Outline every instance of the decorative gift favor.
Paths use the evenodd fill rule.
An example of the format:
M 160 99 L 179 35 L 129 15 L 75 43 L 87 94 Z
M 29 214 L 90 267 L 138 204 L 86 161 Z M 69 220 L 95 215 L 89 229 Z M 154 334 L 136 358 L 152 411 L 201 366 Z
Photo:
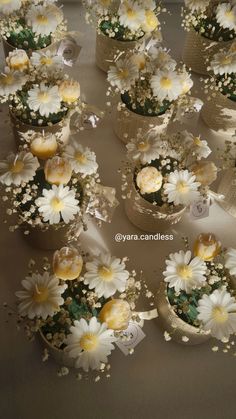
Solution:
M 160 3 L 152 0 L 145 1 L 137 0 L 113 0 L 103 1 L 97 0 L 93 1 L 89 0 L 84 0 L 83 2 L 87 10 L 86 18 L 89 24 L 95 24 L 97 29 L 96 52 L 96 64 L 103 71 L 107 72 L 116 55 L 119 53 L 128 52 L 143 42 L 144 37 L 152 35 L 161 40 L 160 27 L 160 23 L 158 19 L 159 14 L 166 9 L 161 7 Z
M 207 95 L 207 101 L 205 101 L 201 114 L 202 118 L 209 127 L 223 134 L 235 134 L 236 128 L 236 80 L 235 76 L 236 72 L 236 40 L 228 50 L 224 49 L 213 56 L 209 69 L 213 74 L 211 77 L 205 80 L 205 92 Z
M 205 75 L 208 74 L 207 68 L 214 54 L 223 48 L 229 48 L 236 34 L 236 6 L 234 0 L 223 1 L 221 0 L 185 0 L 185 8 L 183 11 L 184 20 L 183 25 L 188 32 L 185 43 L 183 54 L 183 59 L 186 65 L 191 68 L 194 72 Z
M 203 160 L 212 152 L 205 141 L 186 131 L 170 135 L 158 135 L 154 130 L 147 133 L 139 132 L 138 137 L 127 144 L 129 162 L 123 175 L 123 187 L 126 213 L 131 222 L 141 229 L 150 232 L 159 232 L 167 230 L 171 225 L 179 222 L 187 207 L 197 201 L 202 200 L 207 198 L 210 184 L 216 179 L 217 173 L 217 169 L 213 162 Z
M 16 141 L 18 142 L 20 138 L 20 134 L 30 130 L 41 134 L 45 133 L 56 134 L 61 142 L 67 143 L 70 132 L 69 126 L 72 113 L 76 111 L 81 112 L 82 105 L 80 101 L 80 86 L 78 82 L 69 78 L 69 76 L 63 73 L 63 58 L 50 51 L 44 52 L 34 52 L 29 60 L 24 50 L 14 50 L 6 59 L 6 66 L 0 76 L 0 103 L 8 102 Z
M 171 57 L 166 50 L 149 42 L 147 46 L 125 56 L 121 56 L 108 71 L 108 80 L 111 86 L 108 90 L 107 96 L 112 96 L 116 94 L 120 95 L 121 100 L 115 109 L 113 121 L 114 131 L 121 140 L 126 143 L 136 136 L 139 128 L 148 131 L 154 127 L 158 133 L 165 132 L 170 119 L 174 120 L 179 108 L 184 113 L 185 108 L 189 107 L 189 93 L 193 83 L 189 75 L 184 67 L 177 67 L 177 63 Z
M 64 247 L 55 252 L 52 265 L 53 274 L 50 270 L 50 264 L 46 260 L 40 271 L 32 271 L 32 261 L 31 265 L 31 271 L 22 283 L 23 290 L 16 293 L 18 300 L 18 311 L 29 338 L 39 331 L 45 347 L 44 355 L 52 355 L 62 366 L 61 374 L 69 372 L 68 367 L 74 367 L 86 373 L 96 370 L 95 382 L 100 378 L 99 374 L 103 372 L 109 377 L 109 369 L 108 358 L 117 342 L 117 346 L 128 343 L 132 338 L 128 328 L 132 325 L 139 329 L 138 325 L 142 325 L 142 317 L 149 318 L 157 315 L 155 310 L 139 314 L 136 310 L 136 303 L 143 288 L 147 298 L 153 298 L 142 279 L 137 280 L 135 271 L 129 272 L 126 268 L 127 258 L 120 259 L 108 254 L 101 254 L 95 257 L 85 255 L 72 247 Z M 82 378 L 82 374 L 78 373 L 78 378 Z M 134 352 L 130 348 L 130 353 Z
M 161 285 L 157 297 L 157 303 L 159 312 L 165 330 L 165 336 L 166 340 L 173 339 L 180 343 L 199 344 L 212 337 L 227 343 L 226 353 L 230 347 L 229 338 L 236 333 L 236 298 L 235 285 L 236 261 L 236 250 L 230 249 L 226 251 L 221 249 L 221 245 L 214 235 L 210 234 L 200 234 L 194 245 L 193 253 L 189 250 L 186 251 L 182 250 L 176 253 L 172 253 L 166 261 L 166 269 L 164 272 L 164 281 Z M 219 347 L 213 347 L 214 351 Z
M 23 49 L 30 55 L 32 51 L 43 50 L 61 39 L 66 30 L 66 26 L 63 15 L 62 9 L 56 6 L 56 0 L 4 0 L 0 2 L 0 35 L 2 36 L 4 48 L 6 56 L 15 49 Z
M 111 188 L 102 187 L 99 183 L 98 167 L 95 154 L 87 148 L 83 147 L 74 140 L 65 148 L 63 157 L 55 156 L 45 162 L 44 167 L 40 167 L 38 159 L 29 151 L 23 150 L 15 154 L 10 152 L 5 161 L 0 162 L 0 182 L 5 186 L 2 198 L 6 202 L 8 215 L 17 214 L 17 224 L 9 229 L 13 231 L 21 226 L 25 234 L 33 244 L 41 248 L 54 249 L 68 241 L 75 240 L 81 231 L 82 227 L 86 225 L 87 213 L 99 220 L 109 221 L 114 207 L 116 207 L 115 190 Z

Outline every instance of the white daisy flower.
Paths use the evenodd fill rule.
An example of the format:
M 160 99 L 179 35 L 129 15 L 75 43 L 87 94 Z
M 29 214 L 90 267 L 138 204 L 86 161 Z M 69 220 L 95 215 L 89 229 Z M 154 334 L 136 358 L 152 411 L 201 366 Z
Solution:
M 61 185 L 57 186 L 52 184 L 52 189 L 43 189 L 43 196 L 37 199 L 36 199 L 35 203 L 38 207 L 39 212 L 42 213 L 43 221 L 45 222 L 49 222 L 49 224 L 58 224 L 62 220 L 67 224 L 72 220 L 73 220 L 75 215 L 80 212 L 79 201 L 75 197 L 75 193 L 72 189 L 71 191 L 68 186 L 64 187 Z
M 146 133 L 138 132 L 137 138 L 133 139 L 126 145 L 128 158 L 135 161 L 139 160 L 142 164 L 151 163 L 151 161 L 159 158 L 160 148 L 160 139 L 154 131 L 150 131 Z
M 166 271 L 162 272 L 165 277 L 163 281 L 167 282 L 169 287 L 175 289 L 175 292 L 179 293 L 182 290 L 186 292 L 186 293 L 190 293 L 192 289 L 202 287 L 206 281 L 206 277 L 207 267 L 204 261 L 197 257 L 192 258 L 191 251 L 184 252 L 183 250 L 179 251 L 180 252 L 170 254 L 169 258 L 166 262 Z
M 124 1 L 126 2 L 122 2 L 119 8 L 118 12 L 120 24 L 130 29 L 131 30 L 138 30 L 142 24 L 145 20 L 145 9 L 139 5 L 136 1 L 128 0 Z
M 66 342 L 67 346 L 65 350 L 71 358 L 75 359 L 75 368 L 82 368 L 86 373 L 90 369 L 95 370 L 99 370 L 102 363 L 107 363 L 108 359 L 108 355 L 110 355 L 112 350 L 115 348 L 113 344 L 116 340 L 113 330 L 107 328 L 107 325 L 98 321 L 96 317 L 92 317 L 88 323 L 84 318 L 78 321 L 74 321 L 74 325 L 70 329 L 70 333 L 67 338 Z
M 151 77 L 151 85 L 153 92 L 154 96 L 156 96 L 161 102 L 166 99 L 170 101 L 176 100 L 180 95 L 182 92 L 181 78 L 180 77 L 176 72 L 172 71 L 158 71 L 156 74 Z
M 21 0 L 0 0 L 0 13 L 2 13 L 6 15 L 8 15 L 20 9 L 21 5 Z
M 230 274 L 231 275 L 236 276 L 236 250 L 232 248 L 229 248 L 226 253 L 225 259 L 226 259 L 225 267 L 229 270 Z
M 59 112 L 61 105 L 60 97 L 59 92 L 58 86 L 47 86 L 42 82 L 39 87 L 35 86 L 29 90 L 27 102 L 30 109 L 34 111 L 39 111 L 40 115 L 48 117 L 50 114 Z
M 33 273 L 31 277 L 26 277 L 21 283 L 24 290 L 16 292 L 16 295 L 19 299 L 19 304 L 18 308 L 20 316 L 27 316 L 30 320 L 36 317 L 40 317 L 44 320 L 49 316 L 53 316 L 60 308 L 60 306 L 64 304 L 64 300 L 62 296 L 67 287 L 67 286 L 64 282 L 61 286 L 59 280 L 55 276 L 50 276 L 48 272 L 44 272 L 43 275 Z
M 138 78 L 139 72 L 137 65 L 131 60 L 129 59 L 120 59 L 115 62 L 115 65 L 111 66 L 108 72 L 107 80 L 112 86 L 116 87 L 121 91 L 129 90 L 130 88 L 134 83 L 137 78 Z
M 198 305 L 197 309 L 199 313 L 197 317 L 203 324 L 203 329 L 210 332 L 212 336 L 220 340 L 227 339 L 231 336 L 230 335 L 236 332 L 236 300 L 224 287 L 221 289 L 216 289 L 212 294 L 208 295 L 204 294 L 202 298 L 198 301 Z
M 190 204 L 195 200 L 196 200 L 200 197 L 200 193 L 197 189 L 201 186 L 200 182 L 196 182 L 196 176 L 187 170 L 176 170 L 168 176 L 167 182 L 164 186 L 164 192 L 168 197 L 168 203 L 174 203 L 174 205 L 184 205 L 186 206 Z
M 190 9 L 193 11 L 201 12 L 205 11 L 209 4 L 210 4 L 210 0 L 185 0 L 185 5 Z
M 236 31 L 236 6 L 232 7 L 230 3 L 222 3 L 217 6 L 216 13 L 216 19 L 220 26 L 225 29 L 228 29 Z
M 98 297 L 102 297 L 108 298 L 116 293 L 116 291 L 123 292 L 125 291 L 127 281 L 129 277 L 129 272 L 125 268 L 125 263 L 120 259 L 112 256 L 108 254 L 103 254 L 96 258 L 95 258 L 90 262 L 86 262 L 86 273 L 84 276 L 84 283 L 89 285 L 89 289 L 94 289 Z
M 58 24 L 57 18 L 56 17 L 54 13 L 47 8 L 41 5 L 36 5 L 38 6 L 31 6 L 27 14 L 26 15 L 26 21 L 27 25 L 32 27 L 33 32 L 38 35 L 43 35 L 47 36 L 56 31 Z
M 16 154 L 11 152 L 7 157 L 5 161 L 0 161 L 0 182 L 8 186 L 12 184 L 16 185 L 20 185 L 22 183 L 26 183 L 34 178 L 36 171 L 40 166 L 37 158 L 33 156 L 30 152 L 22 151 Z
M 180 75 L 180 81 L 182 88 L 182 94 L 186 94 L 190 91 L 193 86 L 193 81 L 190 74 L 186 71 L 183 71 Z
M 60 73 L 63 69 L 64 66 L 62 57 L 58 55 L 53 54 L 50 50 L 46 50 L 48 51 L 42 53 L 34 52 L 32 53 L 31 60 L 32 65 L 41 73 L 47 74 Z
M 20 71 L 18 71 L 12 70 L 7 67 L 6 66 L 5 71 L 5 72 L 0 74 L 0 96 L 8 96 L 15 93 L 19 90 L 26 84 L 28 77 Z
M 71 165 L 71 166 L 75 173 L 79 173 L 85 175 L 91 175 L 97 173 L 98 165 L 96 161 L 96 154 L 87 147 L 84 147 L 80 144 L 74 139 L 64 148 L 63 156 L 67 158 Z
M 191 133 L 187 131 L 182 131 L 184 132 L 181 132 L 182 141 L 184 145 L 189 150 L 196 156 L 200 159 L 202 158 L 206 158 L 210 155 L 212 151 L 209 147 L 207 141 L 201 139 L 201 136 L 196 136 Z
M 236 52 L 223 51 L 216 54 L 215 54 L 213 59 L 210 64 L 211 68 L 216 75 L 221 74 L 219 75 L 235 73 L 236 71 Z
M 159 69 L 165 71 L 165 70 L 174 71 L 177 65 L 176 61 L 175 61 L 167 51 L 167 50 L 161 47 L 158 47 L 152 46 L 149 51 L 150 56 L 155 60 L 156 60 L 156 63 Z

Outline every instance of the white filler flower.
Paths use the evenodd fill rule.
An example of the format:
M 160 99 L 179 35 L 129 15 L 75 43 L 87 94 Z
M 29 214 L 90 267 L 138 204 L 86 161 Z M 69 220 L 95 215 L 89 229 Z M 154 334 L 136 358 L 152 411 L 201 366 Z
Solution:
M 45 320 L 48 316 L 52 316 L 58 311 L 60 306 L 63 305 L 64 301 L 62 295 L 67 287 L 67 284 L 60 285 L 59 280 L 53 276 L 50 276 L 48 272 L 44 272 L 43 275 L 33 273 L 31 277 L 26 277 L 21 283 L 24 290 L 16 292 L 16 295 L 19 299 L 19 307 L 18 305 L 19 315 L 26 316 L 30 319 L 37 317 L 39 317 Z
M 61 102 L 59 94 L 58 86 L 49 87 L 42 83 L 41 82 L 40 87 L 34 86 L 28 93 L 28 97 L 27 101 L 29 108 L 35 111 L 39 111 L 40 115 L 48 117 L 51 114 L 59 112 L 61 106 Z
M 108 298 L 116 293 L 116 291 L 123 292 L 125 291 L 127 281 L 129 277 L 129 273 L 126 269 L 125 263 L 120 259 L 112 256 L 108 254 L 101 254 L 99 257 L 95 258 L 90 262 L 86 262 L 86 269 L 87 271 L 84 276 L 84 283 L 89 285 L 89 289 L 94 289 L 99 298 L 103 296 L 103 297 Z
M 170 288 L 174 288 L 177 293 L 183 290 L 188 293 L 190 293 L 192 289 L 201 287 L 206 281 L 206 277 L 205 276 L 207 269 L 205 262 L 198 257 L 191 258 L 191 251 L 184 252 L 183 250 L 176 253 L 170 254 L 169 258 L 166 262 L 166 271 L 163 272 L 164 276 L 165 276 L 164 281 L 167 282 Z
M 75 368 L 82 368 L 86 373 L 90 369 L 95 370 L 99 370 L 102 363 L 107 363 L 108 359 L 108 355 L 110 355 L 112 350 L 115 349 L 113 344 L 116 340 L 113 330 L 108 329 L 106 324 L 98 321 L 96 317 L 92 317 L 88 323 L 84 318 L 78 321 L 74 321 L 74 325 L 70 329 L 70 333 L 67 338 L 66 342 L 67 346 L 65 350 L 71 358 L 75 358 Z
M 72 189 L 71 191 L 68 186 L 64 187 L 61 185 L 57 186 L 52 184 L 52 189 L 48 190 L 43 188 L 43 196 L 37 199 L 35 203 L 39 208 L 39 212 L 42 213 L 43 221 L 45 222 L 49 222 L 49 224 L 58 224 L 62 220 L 67 224 L 72 220 L 73 220 L 75 215 L 80 212 L 79 201 L 75 197 L 75 193 Z
M 31 6 L 27 14 L 26 15 L 26 21 L 27 25 L 32 27 L 33 32 L 38 35 L 42 35 L 46 36 L 56 31 L 58 25 L 58 21 L 56 16 L 55 15 L 50 9 L 40 5 L 37 6 Z
M 196 182 L 196 176 L 187 170 L 176 170 L 170 174 L 167 179 L 167 183 L 164 186 L 164 192 L 168 197 L 168 202 L 171 203 L 173 202 L 176 205 L 187 205 L 191 204 L 195 200 L 196 200 L 200 197 L 200 193 L 197 189 L 201 186 L 200 182 Z
M 17 154 L 11 152 L 4 161 L 0 161 L 0 179 L 1 183 L 8 186 L 12 184 L 16 185 L 20 185 L 22 183 L 26 183 L 34 178 L 36 171 L 40 165 L 37 158 L 33 156 L 30 152 L 22 151 Z
M 220 340 L 227 339 L 231 336 L 230 335 L 236 332 L 236 300 L 224 287 L 221 289 L 216 289 L 212 294 L 208 295 L 204 294 L 202 298 L 199 300 L 197 309 L 199 313 L 197 319 L 203 322 L 203 329 L 210 332 L 212 336 Z
M 68 159 L 75 173 L 78 173 L 86 175 L 90 175 L 95 174 L 98 168 L 98 165 L 96 161 L 96 154 L 87 147 L 84 147 L 80 144 L 74 139 L 65 147 L 63 155 L 65 157 Z

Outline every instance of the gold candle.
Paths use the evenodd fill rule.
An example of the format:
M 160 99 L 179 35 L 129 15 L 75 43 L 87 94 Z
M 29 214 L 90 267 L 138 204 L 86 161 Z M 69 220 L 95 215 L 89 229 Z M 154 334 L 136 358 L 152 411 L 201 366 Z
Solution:
M 131 317 L 131 312 L 130 307 L 127 301 L 120 299 L 112 299 L 105 304 L 99 314 L 99 318 L 101 322 L 103 322 L 107 324 L 108 328 L 115 330 L 123 330 L 127 329 L 129 321 Z
M 58 147 L 56 136 L 52 134 L 49 134 L 45 135 L 43 131 L 43 135 L 39 133 L 35 135 L 30 144 L 30 149 L 33 155 L 43 160 L 45 160 L 52 157 L 56 154 Z
M 51 184 L 59 185 L 62 184 L 66 184 L 70 181 L 72 173 L 72 169 L 70 163 L 64 158 L 56 156 L 46 162 L 44 169 L 44 172 L 46 180 Z
M 67 247 L 63 247 L 55 252 L 53 258 L 53 269 L 55 276 L 63 280 L 73 280 L 79 277 L 81 273 L 83 265 L 83 260 L 81 256 L 78 251 L 74 248 Z

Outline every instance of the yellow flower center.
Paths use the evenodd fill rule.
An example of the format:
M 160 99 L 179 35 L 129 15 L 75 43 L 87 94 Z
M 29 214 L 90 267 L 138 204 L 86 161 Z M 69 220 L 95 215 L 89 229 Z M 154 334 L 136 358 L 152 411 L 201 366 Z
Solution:
M 171 79 L 167 77 L 162 77 L 160 83 L 161 87 L 165 89 L 169 89 L 172 87 L 172 83 L 173 84 Z
M 40 60 L 40 63 L 43 65 L 52 65 L 53 61 L 51 57 L 44 56 L 46 57 L 42 57 Z
M 201 137 L 195 137 L 194 140 L 194 144 L 198 146 L 202 146 L 202 142 L 200 138 Z
M 101 279 L 108 282 L 112 280 L 113 278 L 113 273 L 112 269 L 107 267 L 107 266 L 104 265 L 99 268 L 98 273 Z
M 5 74 L 1 76 L 1 81 L 3 84 L 4 85 L 12 85 L 14 82 L 14 78 L 12 74 Z
M 126 79 L 129 75 L 129 71 L 126 69 L 120 69 L 119 71 L 119 75 L 120 79 Z
M 139 142 L 137 147 L 139 151 L 148 151 L 150 147 L 150 145 L 148 141 L 143 141 Z
M 21 172 L 22 171 L 24 167 L 24 163 L 22 161 L 18 160 L 17 160 L 11 165 L 10 170 L 11 172 L 16 174 Z
M 224 307 L 220 306 L 215 306 L 212 311 L 212 315 L 214 319 L 217 323 L 225 323 L 228 319 L 228 313 L 225 309 Z
M 188 265 L 181 265 L 177 268 L 177 272 L 178 274 L 182 279 L 187 281 L 188 280 L 192 278 L 192 270 L 190 266 Z
M 48 290 L 49 289 L 45 287 L 41 287 L 36 285 L 35 288 L 34 295 L 33 293 L 33 298 L 34 302 L 39 303 L 41 303 L 47 301 L 49 293 Z
M 131 8 L 128 8 L 127 11 L 127 15 L 129 19 L 135 19 L 137 14 L 135 10 Z
M 92 351 L 96 349 L 98 345 L 98 337 L 95 335 L 91 333 L 87 333 L 83 335 L 80 340 L 80 346 L 84 351 L 88 351 L 88 352 Z
M 48 20 L 47 16 L 43 15 L 37 15 L 36 19 L 39 24 L 46 25 L 48 24 Z
M 58 197 L 54 197 L 51 201 L 51 207 L 52 207 L 54 211 L 59 212 L 64 208 L 64 204 L 63 201 L 61 201 Z
M 234 22 L 235 16 L 233 11 L 232 10 L 230 11 L 226 11 L 225 14 L 226 17 L 229 21 Z
M 8 4 L 12 2 L 12 0 L 0 0 L 0 4 L 4 4 L 2 5 L 7 4 Z
M 177 191 L 183 194 L 187 193 L 189 191 L 189 187 L 187 183 L 184 181 L 179 181 L 176 186 Z
M 229 56 L 227 56 L 221 59 L 221 64 L 226 65 L 233 63 L 232 62 L 232 58 Z
M 88 161 L 87 160 L 86 156 L 82 153 L 78 151 L 75 155 L 75 158 L 79 163 L 84 164 Z
M 42 103 L 49 103 L 50 99 L 50 97 L 48 93 L 46 92 L 39 92 L 38 97 L 39 101 Z

